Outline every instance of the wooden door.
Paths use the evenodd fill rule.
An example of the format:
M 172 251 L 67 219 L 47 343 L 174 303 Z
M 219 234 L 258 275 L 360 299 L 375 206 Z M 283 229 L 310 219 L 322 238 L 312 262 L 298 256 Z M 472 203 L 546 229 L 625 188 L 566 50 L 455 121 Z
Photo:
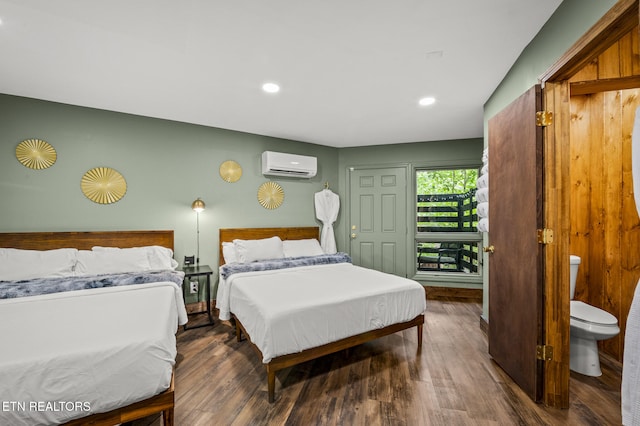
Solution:
M 489 120 L 489 204 L 489 244 L 495 248 L 489 259 L 489 325 L 488 330 L 489 352 L 497 364 L 536 402 L 542 398 L 543 376 L 543 363 L 536 358 L 536 349 L 543 341 L 542 313 L 543 268 L 542 245 L 538 244 L 537 229 L 542 228 L 542 128 L 537 126 L 535 120 L 536 112 L 541 110 L 541 86 L 535 86 Z
M 406 179 L 406 167 L 394 167 L 392 168 L 362 169 L 351 169 L 349 175 L 350 221 L 349 225 L 350 241 L 350 254 L 354 264 L 405 277 L 407 273 L 406 251 L 407 243 L 406 195 L 407 191 Z

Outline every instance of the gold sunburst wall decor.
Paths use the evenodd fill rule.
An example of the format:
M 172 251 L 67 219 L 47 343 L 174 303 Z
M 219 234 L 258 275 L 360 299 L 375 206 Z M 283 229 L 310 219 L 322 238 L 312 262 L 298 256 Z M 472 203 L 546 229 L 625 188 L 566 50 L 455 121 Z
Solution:
M 55 149 L 46 141 L 38 139 L 27 139 L 19 143 L 16 148 L 16 157 L 20 163 L 29 168 L 39 170 L 49 168 L 56 162 L 57 156 Z
M 242 174 L 242 168 L 237 162 L 232 160 L 229 160 L 224 162 L 220 165 L 219 172 L 222 179 L 227 182 L 232 183 L 236 182 L 241 178 Z
M 257 197 L 259 202 L 264 208 L 269 209 L 275 209 L 279 207 L 282 203 L 284 199 L 284 192 L 282 188 L 278 183 L 271 181 L 263 183 L 258 190 Z
M 118 202 L 125 194 L 127 189 L 127 185 L 123 176 L 117 171 L 111 168 L 105 167 L 97 167 L 86 172 L 83 176 L 81 182 L 81 188 L 84 195 L 90 200 L 100 204 L 108 204 Z

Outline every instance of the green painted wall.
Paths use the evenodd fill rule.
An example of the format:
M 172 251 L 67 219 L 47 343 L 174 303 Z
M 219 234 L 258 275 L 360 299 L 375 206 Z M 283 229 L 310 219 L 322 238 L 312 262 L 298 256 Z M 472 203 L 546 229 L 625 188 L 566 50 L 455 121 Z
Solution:
M 484 106 L 484 140 L 487 147 L 488 133 L 488 120 L 532 86 L 539 83 L 539 77 L 552 65 L 591 27 L 615 4 L 616 0 L 564 0 L 555 12 L 532 41 L 524 50 L 518 59 Z M 488 319 L 488 267 L 484 269 L 483 316 Z M 485 253 L 484 262 L 487 266 L 488 259 Z
M 388 145 L 378 145 L 339 149 L 339 172 L 342 177 L 345 173 L 348 166 L 365 166 L 380 165 L 384 166 L 400 164 L 440 165 L 458 161 L 471 161 L 481 162 L 482 146 L 482 138 L 469 139 L 410 143 Z
M 238 132 L 5 95 L 0 96 L 0 232 L 19 231 L 36 231 L 166 229 L 175 229 L 175 251 L 177 261 L 196 252 L 196 214 L 190 208 L 192 201 L 201 196 L 208 208 L 200 215 L 200 262 L 216 267 L 218 255 L 218 229 L 222 227 L 309 226 L 319 225 L 315 218 L 313 194 L 322 188 L 325 181 L 338 182 L 338 150 L 334 148 Z M 259 185 L 269 180 L 261 174 L 261 153 L 266 150 L 279 151 L 318 157 L 318 175 L 312 179 L 274 178 L 284 188 L 285 200 L 280 209 L 268 210 L 259 205 L 256 195 Z M 125 177 L 128 187 L 126 195 L 118 202 L 108 205 L 97 204 L 84 197 L 79 182 L 86 171 L 97 166 L 113 167 Z M 15 159 L 15 148 L 20 141 L 31 138 L 45 139 L 57 150 L 58 160 L 51 168 L 43 170 L 29 170 Z M 218 176 L 219 165 L 229 158 L 239 162 L 243 169 L 243 177 L 237 183 L 227 183 Z

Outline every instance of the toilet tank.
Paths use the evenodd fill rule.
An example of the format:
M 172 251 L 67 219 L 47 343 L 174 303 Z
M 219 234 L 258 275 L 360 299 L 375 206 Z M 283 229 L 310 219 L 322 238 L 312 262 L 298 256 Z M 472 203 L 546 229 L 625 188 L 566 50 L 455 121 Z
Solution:
M 577 277 L 579 266 L 581 262 L 581 257 L 574 255 L 570 255 L 570 299 L 572 300 L 574 297 Z

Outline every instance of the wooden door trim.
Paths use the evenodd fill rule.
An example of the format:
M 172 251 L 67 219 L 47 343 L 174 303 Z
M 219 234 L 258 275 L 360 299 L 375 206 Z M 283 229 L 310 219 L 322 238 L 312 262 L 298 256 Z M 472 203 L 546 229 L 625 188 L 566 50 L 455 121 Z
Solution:
M 639 20 L 639 9 L 638 0 L 620 0 L 578 40 L 548 69 L 539 78 L 541 82 L 566 80 L 570 78 L 609 47 L 637 25 Z
M 568 80 L 590 62 L 594 60 L 614 43 L 639 24 L 639 0 L 620 0 L 599 20 L 539 78 L 544 87 L 543 99 L 545 110 L 554 112 L 553 125 L 544 129 L 544 213 L 545 227 L 555 230 L 555 243 L 545 246 L 544 307 L 544 342 L 554 348 L 553 358 L 545 364 L 543 402 L 550 407 L 569 408 L 570 344 L 569 264 L 563 260 L 569 257 L 570 224 L 569 219 L 570 199 L 569 195 L 570 187 L 569 177 L 570 155 L 569 149 L 570 133 L 570 86 Z
M 544 227 L 554 231 L 554 242 L 544 246 L 544 299 L 543 336 L 544 344 L 553 347 L 553 358 L 545 363 L 543 401 L 548 407 L 569 408 L 569 389 L 570 363 L 569 348 L 570 344 L 569 263 L 563 259 L 569 258 L 570 219 L 569 174 L 570 154 L 568 141 L 569 137 L 570 112 L 569 101 L 569 83 L 566 81 L 558 83 L 550 83 L 546 85 L 543 94 L 543 104 L 546 110 L 554 112 L 554 124 L 544 128 L 543 146 L 544 154 L 544 181 L 543 206 Z

